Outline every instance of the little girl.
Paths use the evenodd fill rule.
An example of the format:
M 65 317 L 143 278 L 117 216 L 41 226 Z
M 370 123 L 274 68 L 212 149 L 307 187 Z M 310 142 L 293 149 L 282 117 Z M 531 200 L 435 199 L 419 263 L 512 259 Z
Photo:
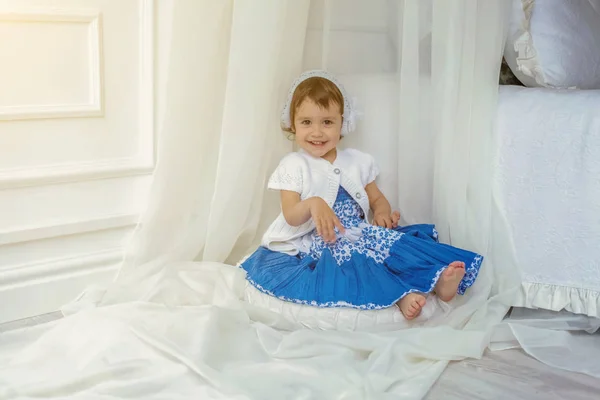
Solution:
M 247 271 L 247 279 L 260 290 L 283 300 L 323 307 L 348 307 L 364 309 L 378 309 L 398 305 L 405 318 L 412 319 L 419 315 L 426 301 L 425 295 L 434 292 L 442 301 L 449 301 L 472 285 L 478 273 L 483 257 L 448 245 L 438 243 L 435 228 L 431 225 L 398 226 L 400 214 L 392 211 L 389 202 L 374 182 L 379 171 L 372 157 L 357 150 L 336 148 L 342 137 L 354 130 L 355 113 L 343 86 L 326 71 L 310 71 L 301 75 L 293 84 L 282 117 L 282 128 L 293 134 L 300 151 L 285 156 L 268 182 L 268 188 L 280 191 L 282 212 L 269 228 L 263 238 L 262 246 L 241 265 Z

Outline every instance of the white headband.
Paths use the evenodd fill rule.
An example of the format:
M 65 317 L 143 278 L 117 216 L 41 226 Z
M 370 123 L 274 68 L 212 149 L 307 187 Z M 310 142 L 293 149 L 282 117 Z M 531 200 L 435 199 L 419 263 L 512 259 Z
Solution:
M 344 103 L 343 123 L 342 124 L 341 135 L 344 136 L 349 133 L 354 131 L 356 122 L 356 111 L 352 102 L 345 90 L 345 89 L 334 76 L 327 72 L 322 70 L 311 70 L 303 73 L 296 79 L 292 85 L 284 108 L 281 115 L 281 123 L 284 128 L 290 129 L 292 125 L 290 108 L 294 92 L 300 83 L 307 79 L 314 77 L 319 77 L 327 79 L 336 85 L 340 91 L 342 95 Z

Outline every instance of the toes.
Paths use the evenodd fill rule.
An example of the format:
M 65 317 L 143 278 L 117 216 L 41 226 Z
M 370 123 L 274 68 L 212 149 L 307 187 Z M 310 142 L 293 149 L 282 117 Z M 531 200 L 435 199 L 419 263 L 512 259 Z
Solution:
M 449 266 L 453 269 L 458 269 L 465 268 L 465 263 L 463 262 L 456 261 L 449 264 Z
M 419 297 L 414 300 L 409 307 L 410 310 L 411 308 L 411 311 L 418 312 L 425 304 L 426 303 L 425 298 L 423 298 Z
M 450 263 L 442 275 L 448 277 L 452 277 L 458 273 L 463 270 L 465 270 L 465 263 L 456 261 L 451 263 Z
M 408 296 L 410 296 L 403 299 L 404 307 L 399 307 L 406 319 L 411 320 L 418 316 L 426 302 L 425 296 L 416 295 L 412 294 Z
M 414 299 L 416 300 L 409 305 L 407 312 L 407 317 L 412 318 L 416 317 L 420 312 L 422 308 L 421 299 Z

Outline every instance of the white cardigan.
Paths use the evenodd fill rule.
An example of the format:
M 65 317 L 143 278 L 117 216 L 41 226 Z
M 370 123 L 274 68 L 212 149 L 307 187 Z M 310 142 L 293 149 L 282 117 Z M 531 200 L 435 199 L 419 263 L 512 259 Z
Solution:
M 322 197 L 331 208 L 336 199 L 340 185 L 352 196 L 361 207 L 366 219 L 368 219 L 370 207 L 365 187 L 376 179 L 379 171 L 372 156 L 353 149 L 338 150 L 337 157 L 333 164 L 323 159 L 314 157 L 302 150 L 285 156 L 271 177 L 268 184 L 268 189 L 292 191 L 299 193 L 302 201 L 312 197 Z M 263 237 L 262 246 L 274 251 L 295 255 L 302 249 L 305 251 L 308 244 L 303 238 L 314 231 L 315 227 L 312 219 L 297 227 L 290 226 L 281 212 L 276 220 L 270 226 Z

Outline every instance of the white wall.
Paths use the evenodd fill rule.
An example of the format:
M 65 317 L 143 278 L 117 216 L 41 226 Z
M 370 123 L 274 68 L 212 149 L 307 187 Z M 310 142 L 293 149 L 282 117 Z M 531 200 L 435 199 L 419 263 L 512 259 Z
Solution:
M 329 60 L 327 68 L 337 74 L 395 73 L 396 63 L 396 54 L 398 0 L 330 0 Z M 325 13 L 325 5 L 324 0 L 312 0 L 309 17 L 309 24 L 305 44 L 304 69 L 322 68 L 321 62 L 323 31 L 323 25 Z
M 0 0 L 0 322 L 52 311 L 74 298 L 88 285 L 108 283 L 113 276 L 129 237 L 144 206 L 155 159 L 157 92 L 155 61 L 157 57 L 158 2 L 149 0 Z

